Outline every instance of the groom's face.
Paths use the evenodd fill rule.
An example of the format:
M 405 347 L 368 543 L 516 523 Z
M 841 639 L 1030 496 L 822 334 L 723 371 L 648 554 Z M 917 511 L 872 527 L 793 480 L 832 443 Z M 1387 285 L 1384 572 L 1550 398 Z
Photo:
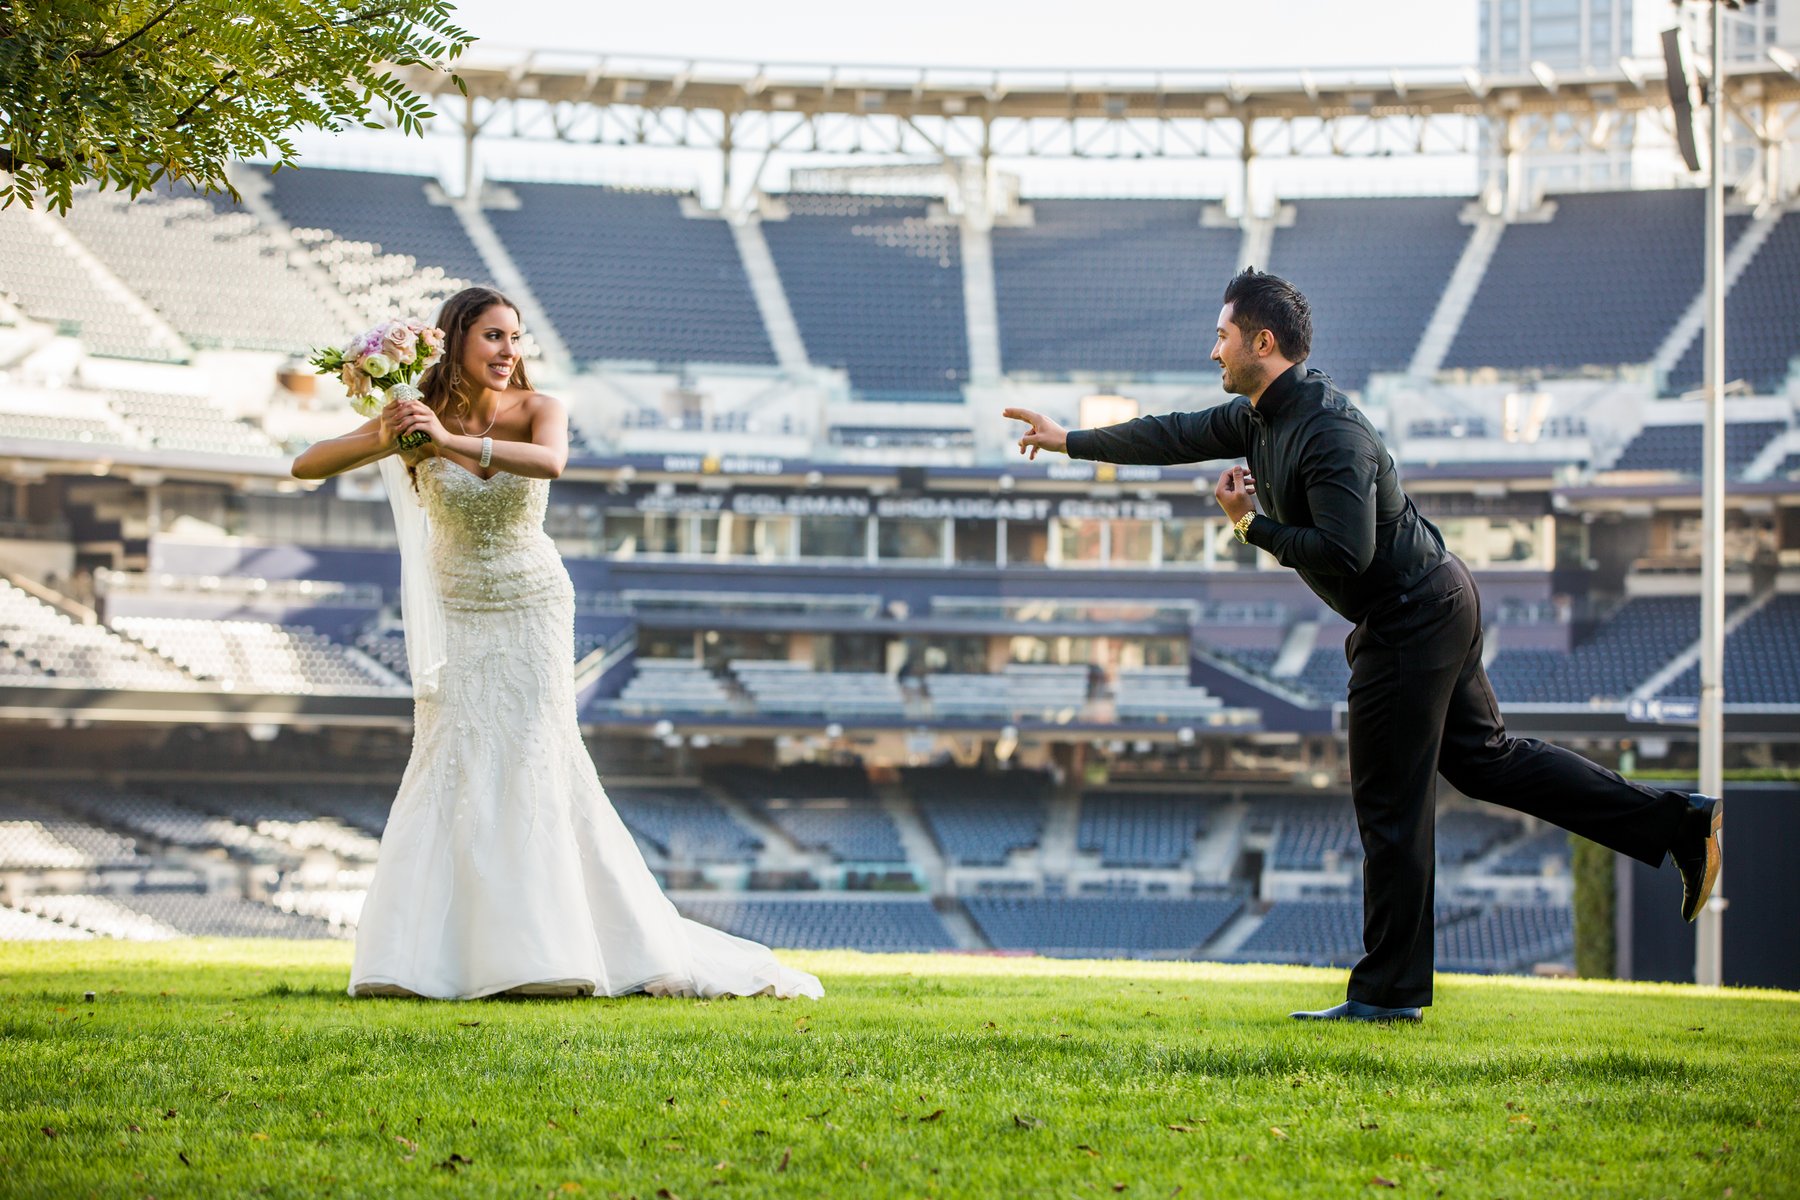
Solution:
M 1227 303 L 1220 309 L 1211 359 L 1221 365 L 1222 386 L 1227 393 L 1234 395 L 1249 395 L 1255 393 L 1261 380 L 1260 362 L 1242 330 L 1233 319 L 1233 304 Z

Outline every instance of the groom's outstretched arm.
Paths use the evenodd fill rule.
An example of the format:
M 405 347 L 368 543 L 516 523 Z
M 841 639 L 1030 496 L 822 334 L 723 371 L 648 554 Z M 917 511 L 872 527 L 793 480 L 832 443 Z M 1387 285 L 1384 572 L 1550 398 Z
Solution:
M 1245 457 L 1248 446 L 1248 400 L 1237 398 L 1201 412 L 1148 416 L 1098 429 L 1066 431 L 1054 422 L 1030 410 L 1008 408 L 1003 415 L 1026 422 L 1032 428 L 1020 441 L 1021 451 L 1034 454 L 1039 449 L 1060 451 L 1072 458 L 1123 464 L 1169 465 Z

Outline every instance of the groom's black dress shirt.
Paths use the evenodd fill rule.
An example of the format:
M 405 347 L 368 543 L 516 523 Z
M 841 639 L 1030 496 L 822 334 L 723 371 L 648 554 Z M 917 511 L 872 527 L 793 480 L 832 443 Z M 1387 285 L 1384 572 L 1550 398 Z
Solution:
M 1178 464 L 1243 457 L 1248 460 L 1262 510 L 1247 528 L 1247 539 L 1299 573 L 1308 586 L 1336 611 L 1354 623 L 1393 603 L 1405 604 L 1435 590 L 1448 573 L 1421 589 L 1428 576 L 1450 559 L 1438 530 L 1421 516 L 1403 491 L 1393 461 L 1372 426 L 1322 372 L 1295 365 L 1271 382 L 1256 405 L 1241 396 L 1203 412 L 1150 416 L 1099 429 L 1070 431 L 1067 444 L 1068 457 L 1126 464 Z

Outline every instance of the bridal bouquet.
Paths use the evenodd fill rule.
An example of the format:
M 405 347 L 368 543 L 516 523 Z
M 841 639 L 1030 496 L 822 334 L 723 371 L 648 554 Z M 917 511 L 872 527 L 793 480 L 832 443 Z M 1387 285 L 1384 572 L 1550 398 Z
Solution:
M 441 358 L 444 346 L 444 331 L 414 319 L 392 318 L 355 337 L 342 348 L 331 347 L 317 351 L 311 361 L 319 374 L 336 374 L 342 381 L 355 411 L 365 417 L 374 417 L 386 402 L 397 399 L 417 399 L 420 394 L 411 381 Z M 408 450 L 430 440 L 422 430 L 401 436 L 400 444 Z

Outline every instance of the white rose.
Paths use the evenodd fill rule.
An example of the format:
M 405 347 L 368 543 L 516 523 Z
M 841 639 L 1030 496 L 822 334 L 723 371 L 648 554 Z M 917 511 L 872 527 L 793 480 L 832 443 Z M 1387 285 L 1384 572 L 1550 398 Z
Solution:
M 395 371 L 395 363 L 386 355 L 379 353 L 375 353 L 365 356 L 360 364 L 363 371 L 372 378 L 381 378 Z

